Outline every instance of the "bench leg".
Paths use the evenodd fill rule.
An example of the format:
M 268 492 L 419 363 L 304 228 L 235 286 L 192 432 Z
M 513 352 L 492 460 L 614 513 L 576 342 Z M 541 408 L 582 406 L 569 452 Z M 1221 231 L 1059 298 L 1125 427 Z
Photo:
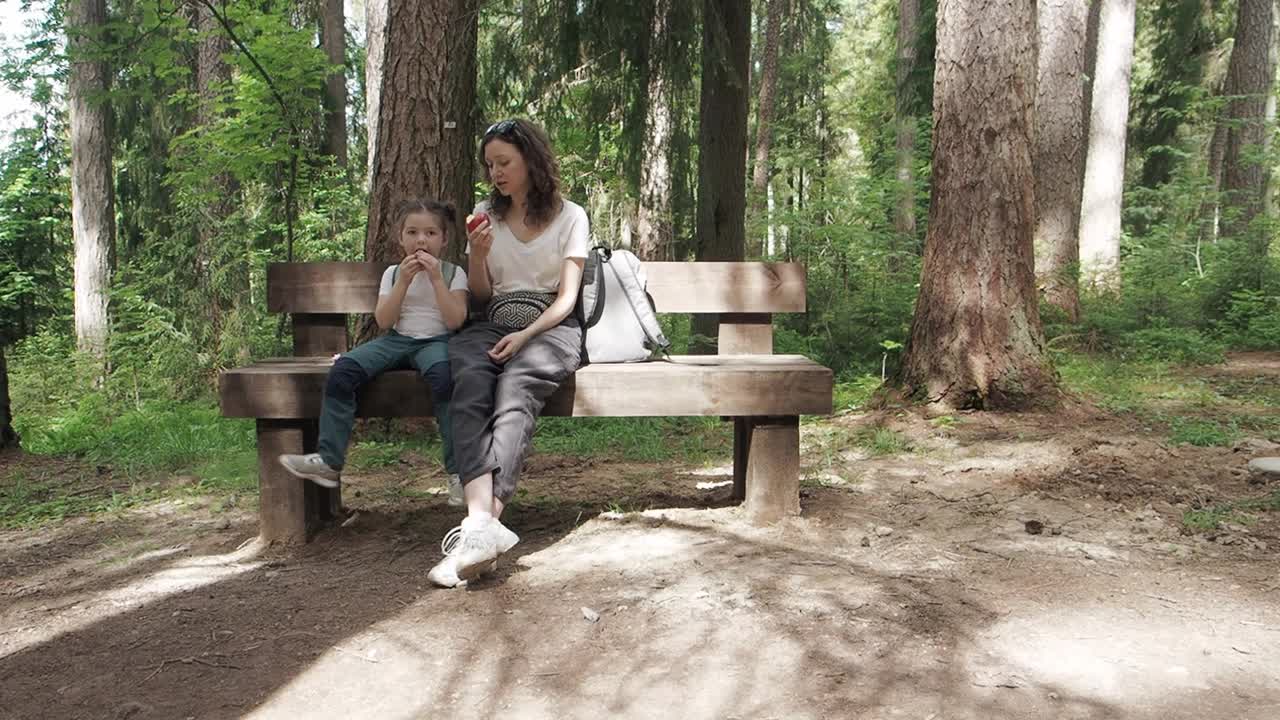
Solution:
M 258 419 L 257 424 L 257 439 L 260 497 L 260 536 L 264 541 L 288 544 L 305 543 L 311 532 L 340 515 L 340 489 L 328 490 L 310 482 L 301 480 L 288 473 L 278 462 L 278 456 L 285 453 L 294 454 L 314 451 L 316 444 L 316 422 L 312 420 L 288 420 Z
M 798 416 L 751 418 L 747 467 L 746 506 L 748 516 L 756 523 L 765 523 L 800 514 L 799 495 L 799 429 Z
M 734 427 L 733 484 L 732 500 L 740 502 L 746 498 L 746 490 L 752 434 L 755 418 L 747 417 L 733 417 Z

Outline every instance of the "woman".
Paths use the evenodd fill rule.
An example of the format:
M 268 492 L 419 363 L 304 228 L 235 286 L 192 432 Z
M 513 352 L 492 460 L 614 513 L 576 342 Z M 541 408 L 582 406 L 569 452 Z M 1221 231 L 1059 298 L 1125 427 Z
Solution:
M 451 339 L 449 351 L 454 381 L 451 407 L 456 460 L 466 500 L 467 517 L 442 540 L 443 559 L 427 574 L 432 583 L 448 588 L 492 570 L 498 557 L 517 543 L 519 538 L 499 521 L 502 511 L 515 493 L 522 465 L 530 446 L 535 421 L 548 397 L 579 366 L 583 334 L 573 314 L 589 244 L 588 216 L 582 207 L 561 197 L 558 166 L 545 131 L 528 120 L 514 119 L 496 123 L 485 132 L 479 149 L 487 180 L 493 187 L 490 197 L 475 208 L 475 220 L 468 220 L 468 285 L 472 297 L 488 306 L 485 321 L 472 324 Z

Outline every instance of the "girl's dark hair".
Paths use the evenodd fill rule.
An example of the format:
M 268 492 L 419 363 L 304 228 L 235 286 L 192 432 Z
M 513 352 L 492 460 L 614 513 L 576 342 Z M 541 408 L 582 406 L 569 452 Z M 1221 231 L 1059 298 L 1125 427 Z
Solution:
M 457 220 L 457 212 L 453 204 L 434 200 L 426 200 L 418 198 L 414 198 L 402 202 L 397 208 L 395 225 L 396 231 L 395 237 L 397 241 L 403 231 L 405 222 L 410 214 L 423 213 L 433 215 L 441 222 L 443 233 L 447 239 L 450 235 L 450 228 Z
M 500 139 L 513 145 L 519 150 L 527 166 L 530 182 L 527 198 L 526 222 L 536 227 L 546 226 L 560 211 L 562 204 L 560 189 L 561 182 L 558 165 L 547 133 L 538 125 L 528 120 L 516 118 L 498 122 L 488 128 L 481 141 L 479 155 L 486 182 L 493 182 L 484 156 L 485 148 L 493 139 Z M 495 187 L 489 196 L 489 209 L 502 220 L 512 205 L 510 197 L 502 195 Z

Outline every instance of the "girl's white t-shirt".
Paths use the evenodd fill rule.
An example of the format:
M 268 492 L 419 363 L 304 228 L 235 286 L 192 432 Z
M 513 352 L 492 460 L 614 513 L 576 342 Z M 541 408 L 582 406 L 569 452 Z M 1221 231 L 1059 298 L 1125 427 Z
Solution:
M 527 243 L 520 241 L 512 232 L 508 224 L 489 213 L 494 241 L 486 262 L 494 294 L 502 294 L 521 290 L 552 293 L 558 291 L 562 264 L 566 258 L 587 258 L 589 246 L 589 220 L 584 208 L 570 201 L 563 200 L 560 212 L 539 235 Z M 488 201 L 479 204 L 474 212 L 488 212 Z
M 401 306 L 400 316 L 393 329 L 399 334 L 420 339 L 435 337 L 449 332 L 436 300 L 434 286 L 426 271 L 420 271 L 411 281 Z M 394 284 L 393 279 L 398 264 L 387 268 L 381 279 L 379 295 L 390 295 Z M 450 284 L 450 291 L 468 289 L 467 276 L 463 268 L 458 266 Z

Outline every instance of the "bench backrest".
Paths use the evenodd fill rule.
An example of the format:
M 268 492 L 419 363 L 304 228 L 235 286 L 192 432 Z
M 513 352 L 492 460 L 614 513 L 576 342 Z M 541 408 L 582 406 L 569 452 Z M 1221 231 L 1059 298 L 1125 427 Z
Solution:
M 772 354 L 772 313 L 803 312 L 806 308 L 806 282 L 804 265 L 792 263 L 733 262 L 645 262 L 648 288 L 659 313 L 719 313 L 719 354 Z M 374 312 L 380 279 L 388 263 L 325 262 L 321 263 L 272 263 L 267 268 L 267 310 L 293 315 L 295 356 L 323 356 L 348 350 L 346 314 Z

